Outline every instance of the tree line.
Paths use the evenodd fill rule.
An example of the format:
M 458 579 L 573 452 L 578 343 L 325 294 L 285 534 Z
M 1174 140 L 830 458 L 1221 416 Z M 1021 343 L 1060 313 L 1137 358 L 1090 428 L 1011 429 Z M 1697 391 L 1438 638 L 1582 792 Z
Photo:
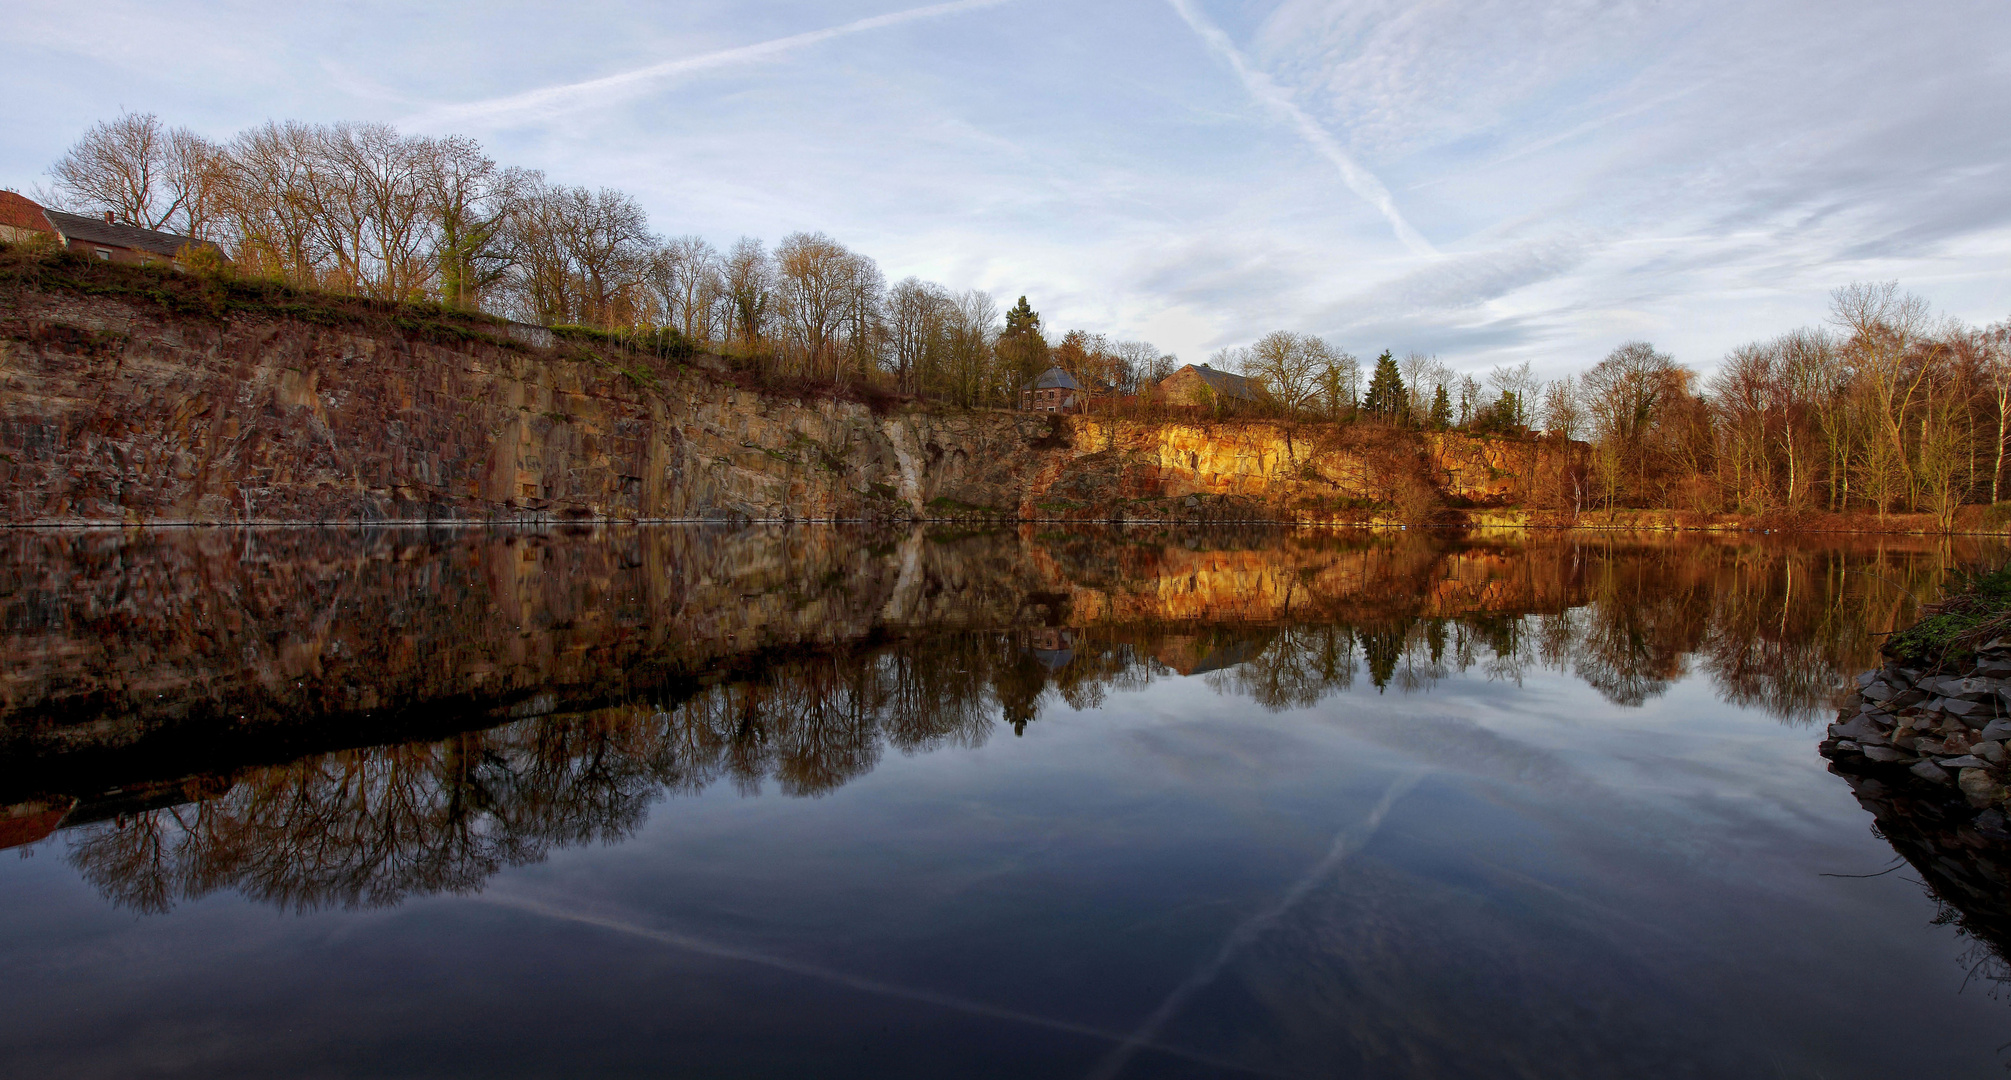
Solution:
M 1038 313 L 1022 298 L 1008 309 L 980 289 L 959 291 L 911 276 L 890 285 L 874 260 L 819 232 L 797 232 L 770 246 L 745 236 L 723 252 L 701 236 L 658 236 L 640 204 L 624 191 L 568 186 L 533 170 L 500 165 L 472 138 L 403 135 L 386 124 L 267 122 L 219 144 L 147 114 L 129 114 L 93 127 L 50 169 L 54 187 L 43 196 L 58 208 L 111 212 L 120 222 L 216 242 L 229 253 L 236 271 L 321 290 L 393 301 L 427 301 L 547 326 L 578 325 L 618 334 L 670 333 L 774 376 L 838 383 L 878 381 L 901 393 L 978 406 L 1017 405 L 1021 387 L 1058 359 L 1096 385 L 1130 390 L 1170 373 L 1172 360 L 1147 343 L 1073 331 L 1051 348 Z
M 428 301 L 549 326 L 578 325 L 622 335 L 671 335 L 770 377 L 865 384 L 969 407 L 1014 405 L 1039 372 L 1058 365 L 1114 405 L 1146 394 L 1179 363 L 1152 345 L 1074 329 L 1054 341 L 1025 297 L 1003 308 L 993 296 L 909 277 L 890 284 L 874 260 L 819 232 L 794 232 L 771 247 L 745 236 L 723 252 L 700 236 L 658 236 L 637 200 L 619 190 L 566 186 L 533 170 L 499 165 L 472 138 L 403 135 L 385 124 L 266 122 L 219 144 L 143 113 L 96 124 L 51 168 L 54 204 L 220 243 L 243 272 L 319 289 L 395 301 Z M 1622 344 L 1582 374 L 1542 381 L 1526 361 L 1476 377 L 1422 353 L 1384 351 L 1369 365 L 1318 335 L 1281 330 L 1210 357 L 1210 365 L 1248 377 L 1262 390 L 1258 402 L 1175 402 L 1283 417 L 1591 442 L 1579 507 L 1657 507 L 1756 514 L 1811 512 L 1928 513 L 1948 527 L 1962 503 L 2000 501 L 2011 409 L 2011 321 L 1979 328 L 1935 318 L 1925 302 L 1889 284 L 1856 284 L 1835 291 L 1828 323 L 1733 349 L 1708 380 L 1645 341 Z
M 1980 327 L 1934 315 L 1927 301 L 1888 283 L 1853 283 L 1832 292 L 1827 322 L 1734 348 L 1708 379 L 1645 341 L 1624 342 L 1584 372 L 1545 382 L 1528 363 L 1499 366 L 1482 379 L 1454 371 L 1430 355 L 1381 353 L 1365 384 L 1356 357 L 1315 335 L 1276 331 L 1245 347 L 1217 352 L 1213 364 L 1257 379 L 1268 391 L 1264 407 L 1289 416 L 1378 422 L 1408 428 L 1589 442 L 1591 453 L 1580 482 L 1579 509 L 1636 507 L 1790 516 L 1807 513 L 1927 513 L 1946 531 L 1963 504 L 2003 502 L 2007 440 L 2011 440 L 2011 319 Z

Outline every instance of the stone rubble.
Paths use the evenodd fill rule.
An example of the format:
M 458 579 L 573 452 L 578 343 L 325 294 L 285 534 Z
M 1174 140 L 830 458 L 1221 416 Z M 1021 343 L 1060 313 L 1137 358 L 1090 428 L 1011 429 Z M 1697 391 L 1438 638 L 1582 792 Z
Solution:
M 1854 773 L 1874 775 L 1882 771 L 1895 783 L 1907 776 L 1957 790 L 1973 809 L 2002 815 L 2002 806 L 2011 798 L 2011 753 L 2004 744 L 2011 739 L 2011 637 L 2002 637 L 1981 646 L 1968 670 L 1960 673 L 1927 672 L 1896 659 L 1857 678 L 1857 689 L 1846 699 L 1821 748 L 1825 757 Z

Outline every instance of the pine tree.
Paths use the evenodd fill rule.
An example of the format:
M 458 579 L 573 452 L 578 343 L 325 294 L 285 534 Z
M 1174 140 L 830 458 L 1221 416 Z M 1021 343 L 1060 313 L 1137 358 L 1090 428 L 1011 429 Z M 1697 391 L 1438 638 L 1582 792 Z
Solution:
M 1432 428 L 1439 430 L 1444 430 L 1450 427 L 1452 418 L 1452 407 L 1446 387 L 1441 383 L 1436 387 L 1429 418 Z
M 1026 386 L 1050 365 L 1050 350 L 1042 332 L 1040 315 L 1031 308 L 1026 297 L 1022 296 L 1005 314 L 1005 326 L 998 339 L 995 348 L 1015 388 Z
M 1362 405 L 1363 410 L 1371 415 L 1386 419 L 1401 417 L 1406 411 L 1408 397 L 1397 364 L 1390 351 L 1385 350 L 1377 359 L 1373 375 Z

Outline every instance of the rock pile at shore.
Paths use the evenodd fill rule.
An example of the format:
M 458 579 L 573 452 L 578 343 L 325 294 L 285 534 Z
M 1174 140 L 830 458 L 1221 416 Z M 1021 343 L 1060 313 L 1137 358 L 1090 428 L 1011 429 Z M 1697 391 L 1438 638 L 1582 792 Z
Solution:
M 1896 659 L 1859 677 L 1858 688 L 1845 702 L 1839 722 L 1832 724 L 1821 752 L 1834 763 L 1857 766 L 1850 772 L 1896 780 L 1901 772 L 1921 781 L 1954 787 L 1979 814 L 1978 825 L 1994 833 L 2006 829 L 2003 806 L 2011 796 L 2006 784 L 2011 736 L 2011 637 L 2000 637 L 1980 647 L 1968 668 L 1952 674 L 1930 672 Z

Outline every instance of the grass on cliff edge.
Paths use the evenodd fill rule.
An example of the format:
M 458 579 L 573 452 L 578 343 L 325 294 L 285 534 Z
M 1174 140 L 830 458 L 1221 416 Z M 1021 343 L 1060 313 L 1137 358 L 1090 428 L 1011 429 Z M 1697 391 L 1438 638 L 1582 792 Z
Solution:
M 1967 579 L 1961 591 L 1922 609 L 1921 617 L 1912 625 L 1894 635 L 1886 645 L 1887 652 L 1908 664 L 1936 668 L 1970 658 L 1980 645 L 2011 632 L 2011 564 L 1992 572 Z
M 460 311 L 439 304 L 387 301 L 300 288 L 263 278 L 182 272 L 163 264 L 144 266 L 113 263 L 58 248 L 32 243 L 0 243 L 0 287 L 50 290 L 150 304 L 181 317 L 223 319 L 237 314 L 282 317 L 325 326 L 355 325 L 407 333 L 441 345 L 475 341 L 515 349 L 525 348 L 507 336 L 507 321 L 483 313 Z
M 453 345 L 474 342 L 526 353 L 542 352 L 510 336 L 508 319 L 431 302 L 386 301 L 295 286 L 263 278 L 224 273 L 181 272 L 163 264 L 140 266 L 112 263 L 41 243 L 0 243 L 0 291 L 27 288 L 149 304 L 177 317 L 222 321 L 236 315 L 290 318 L 315 325 L 407 334 L 434 344 Z M 683 365 L 692 362 L 699 350 L 674 329 L 647 334 L 616 334 L 583 325 L 547 326 L 559 343 L 559 353 L 598 361 L 645 391 L 660 391 L 657 373 L 636 362 L 650 359 Z M 764 393 L 807 400 L 856 400 L 881 416 L 914 399 L 868 385 L 778 375 L 726 356 L 726 371 L 699 366 L 690 369 L 705 378 Z

